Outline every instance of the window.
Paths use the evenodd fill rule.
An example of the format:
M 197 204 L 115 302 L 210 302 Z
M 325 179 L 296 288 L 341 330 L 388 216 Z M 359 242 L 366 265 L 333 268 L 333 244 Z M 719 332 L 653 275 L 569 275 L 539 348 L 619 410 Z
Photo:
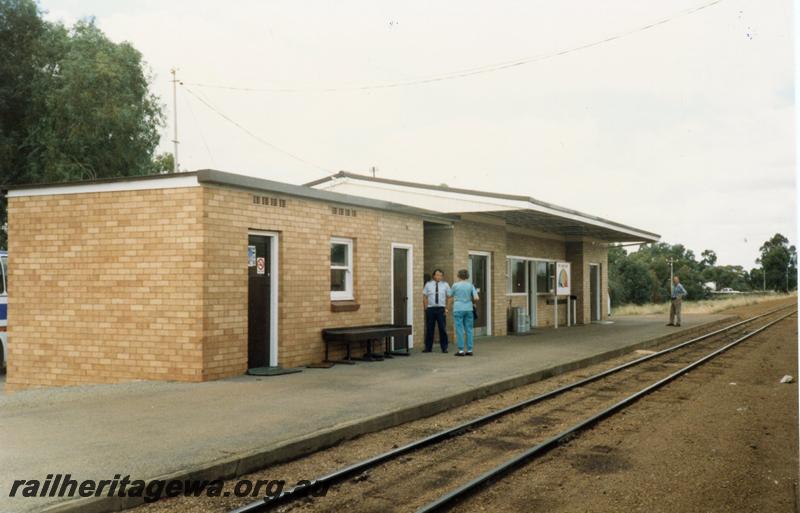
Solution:
M 330 255 L 331 269 L 331 300 L 350 300 L 354 299 L 353 292 L 353 241 L 349 239 L 332 238 L 331 241 L 331 251 Z
M 527 293 L 527 261 L 520 259 L 508 259 L 508 279 L 509 277 L 508 290 L 508 294 Z
M 6 290 L 7 262 L 7 256 L 0 256 L 0 295 L 5 294 Z
M 555 262 L 537 261 L 535 262 L 536 274 L 537 293 L 541 294 L 552 293 L 554 289 Z

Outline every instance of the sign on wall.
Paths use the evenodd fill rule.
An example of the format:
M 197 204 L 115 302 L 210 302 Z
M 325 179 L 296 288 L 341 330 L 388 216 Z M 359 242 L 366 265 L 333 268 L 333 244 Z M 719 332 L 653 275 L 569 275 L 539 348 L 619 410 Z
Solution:
M 256 265 L 256 246 L 254 245 L 249 245 L 248 248 L 248 267 L 255 267 Z
M 571 285 L 571 267 L 569 262 L 556 262 L 556 295 L 570 295 L 571 293 L 570 289 Z

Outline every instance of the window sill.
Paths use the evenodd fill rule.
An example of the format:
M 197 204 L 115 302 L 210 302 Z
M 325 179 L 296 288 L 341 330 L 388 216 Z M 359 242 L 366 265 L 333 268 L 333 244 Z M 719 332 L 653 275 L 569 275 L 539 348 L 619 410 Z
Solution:
M 349 312 L 356 311 L 360 309 L 360 305 L 353 300 L 331 300 L 331 312 L 337 313 L 340 312 Z

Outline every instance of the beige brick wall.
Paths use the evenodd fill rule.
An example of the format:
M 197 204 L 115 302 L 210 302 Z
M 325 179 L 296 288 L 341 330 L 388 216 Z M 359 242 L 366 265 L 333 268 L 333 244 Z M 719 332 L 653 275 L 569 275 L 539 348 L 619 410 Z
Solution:
M 424 245 L 425 249 L 424 268 L 424 273 L 431 274 L 433 270 L 438 268 L 442 270 L 445 275 L 445 280 L 449 283 L 454 283 L 453 236 L 453 225 L 449 224 L 445 224 L 425 223 L 424 232 Z
M 116 382 L 135 379 L 171 379 L 193 381 L 202 380 L 202 295 L 203 251 L 201 227 L 201 188 L 170 189 L 9 198 L 9 346 L 7 391 L 33 387 Z
M 505 227 L 503 223 L 491 224 L 469 220 L 455 222 L 453 244 L 454 252 L 454 273 L 461 269 L 468 269 L 469 251 L 479 251 L 491 253 L 492 317 L 492 335 L 499 336 L 507 334 L 507 324 L 506 279 L 507 272 L 505 258 L 506 254 L 506 240 Z
M 454 224 L 452 228 L 436 226 L 427 226 L 425 232 L 426 272 L 435 267 L 442 267 L 450 282 L 458 269 L 467 268 L 469 251 L 482 251 L 492 253 L 492 335 L 505 335 L 508 331 L 508 322 L 511 307 L 528 308 L 528 297 L 520 295 L 509 295 L 508 290 L 508 279 L 507 256 L 515 256 L 537 259 L 565 261 L 567 257 L 567 243 L 559 237 L 549 237 L 521 232 L 500 222 L 493 223 L 483 222 L 478 218 L 468 218 Z M 537 327 L 552 327 L 555 322 L 555 309 L 553 304 L 546 303 L 553 298 L 546 294 L 536 296 Z M 565 304 L 559 304 L 558 317 L 559 325 L 566 325 L 567 308 Z M 448 319 L 448 329 L 452 337 L 452 319 Z M 448 247 L 452 243 L 452 252 Z
M 198 381 L 242 374 L 247 366 L 247 248 L 249 230 L 277 232 L 279 249 L 278 365 L 292 367 L 323 360 L 322 328 L 391 322 L 391 243 L 411 244 L 413 255 L 412 289 L 414 342 L 418 348 L 423 343 L 422 275 L 435 267 L 442 267 L 451 283 L 456 270 L 466 268 L 470 250 L 492 253 L 492 335 L 506 335 L 508 306 L 525 306 L 525 297 L 507 295 L 507 255 L 573 261 L 573 282 L 579 297 L 579 322 L 588 322 L 589 302 L 583 300 L 583 290 L 588 291 L 588 262 L 601 264 L 602 313 L 607 318 L 607 251 L 605 245 L 593 242 L 571 243 L 509 231 L 502 222 L 493 224 L 472 216 L 448 226 L 426 224 L 418 217 L 308 199 L 206 185 L 201 187 L 10 198 L 9 203 L 9 356 L 6 389 L 115 382 L 139 379 Z M 331 312 L 329 238 L 344 237 L 354 239 L 354 287 L 357 312 Z M 536 300 L 540 326 L 553 325 L 553 307 L 543 295 Z M 285 206 L 252 202 L 254 194 L 284 201 Z M 350 210 L 351 215 L 333 214 L 332 207 Z M 558 319 L 563 323 L 567 312 L 562 305 Z
M 421 279 L 424 262 L 422 219 L 410 216 L 284 196 L 285 207 L 252 203 L 254 194 L 279 197 L 268 193 L 206 186 L 189 188 L 10 198 L 9 353 L 7 391 L 33 387 L 119 382 L 138 379 L 198 381 L 242 374 L 247 365 L 247 258 L 248 230 L 278 231 L 279 253 L 278 363 L 283 366 L 296 366 L 322 360 L 324 352 L 321 328 L 391 322 L 391 242 L 411 244 L 413 253 L 412 298 L 416 345 L 422 343 Z M 354 289 L 359 311 L 331 313 L 330 288 L 330 239 L 333 235 L 354 239 Z M 332 213 L 331 206 L 351 209 L 350 217 Z
M 206 247 L 210 264 L 206 272 L 206 316 L 204 326 L 206 341 L 206 362 L 209 379 L 245 372 L 247 360 L 247 230 L 273 231 L 279 233 L 279 341 L 278 364 L 287 368 L 323 360 L 324 356 L 321 328 L 391 322 L 391 242 L 413 245 L 414 269 L 412 299 L 414 303 L 415 345 L 421 343 L 423 315 L 420 301 L 424 260 L 422 220 L 416 217 L 292 197 L 279 197 L 287 202 L 284 208 L 252 203 L 253 193 L 228 188 L 208 187 L 204 189 Z M 359 311 L 331 313 L 330 286 L 330 237 L 352 238 L 354 242 L 354 292 Z M 333 215 L 331 206 L 355 209 L 356 216 Z
M 591 305 L 589 296 L 590 290 L 590 264 L 600 264 L 600 301 L 601 319 L 608 319 L 608 304 L 607 300 L 608 286 L 608 272 L 607 247 L 604 242 L 588 240 L 581 242 L 570 242 L 567 247 L 567 258 L 572 264 L 572 280 L 578 296 L 577 307 L 577 323 L 591 323 L 591 317 L 590 313 Z
M 507 246 L 509 255 L 519 256 L 552 260 L 564 260 L 565 256 L 565 241 L 557 239 L 540 237 L 518 233 L 512 231 L 507 234 Z
M 453 253 L 453 224 L 447 224 L 425 223 L 424 230 L 424 245 L 425 251 L 424 274 L 432 274 L 434 269 L 441 269 L 444 274 L 444 280 L 451 284 L 455 282 L 455 275 Z M 447 330 L 452 343 L 454 340 L 453 323 L 451 318 L 446 320 Z M 423 323 L 420 327 L 420 335 L 419 339 L 420 347 L 424 345 L 424 317 Z M 434 345 L 438 346 L 440 339 L 440 334 L 437 328 L 434 333 Z M 422 296 L 420 290 L 420 306 Z

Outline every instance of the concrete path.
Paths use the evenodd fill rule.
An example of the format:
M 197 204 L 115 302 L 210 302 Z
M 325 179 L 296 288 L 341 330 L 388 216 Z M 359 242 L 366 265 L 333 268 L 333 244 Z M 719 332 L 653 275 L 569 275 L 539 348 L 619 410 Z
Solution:
M 483 396 L 618 355 L 670 334 L 697 332 L 702 324 L 725 319 L 723 315 L 686 315 L 683 328 L 666 328 L 662 315 L 614 318 L 614 323 L 539 331 L 533 336 L 478 339 L 474 358 L 455 358 L 450 354 L 414 352 L 411 357 L 350 366 L 338 365 L 330 369 L 306 369 L 303 373 L 271 377 L 241 377 L 199 384 L 149 382 L 39 390 L 0 395 L 0 511 L 39 511 L 54 506 L 57 511 L 82 504 L 80 511 L 105 511 L 121 507 L 120 503 L 50 498 L 8 498 L 14 479 L 45 479 L 48 474 L 72 474 L 74 479 L 113 479 L 115 474 L 143 480 L 166 477 L 236 475 L 361 434 L 429 415 Z

